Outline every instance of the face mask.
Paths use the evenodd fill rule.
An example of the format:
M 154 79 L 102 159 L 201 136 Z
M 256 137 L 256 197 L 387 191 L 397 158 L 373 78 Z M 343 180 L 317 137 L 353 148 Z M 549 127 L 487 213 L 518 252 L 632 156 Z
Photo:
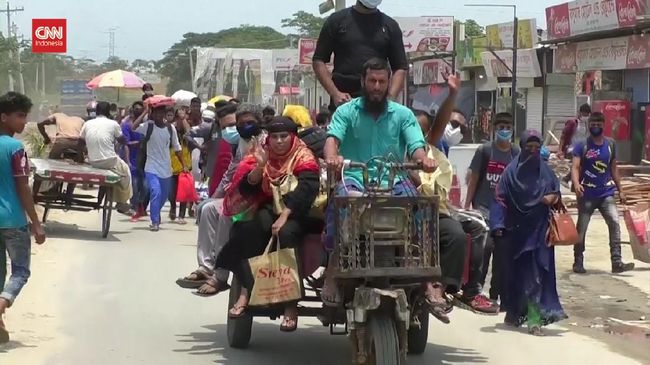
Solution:
M 240 137 L 238 132 L 236 126 L 232 126 L 226 128 L 222 130 L 222 138 L 227 142 L 232 145 L 238 144 Z
M 461 142 L 463 138 L 463 134 L 462 133 L 461 128 L 454 128 L 450 125 L 447 125 L 443 136 L 443 140 L 446 142 L 449 147 L 452 147 L 457 145 Z
M 382 0 L 359 0 L 360 3 L 365 7 L 369 9 L 376 9 L 382 2 Z
M 89 115 L 89 117 L 94 118 L 97 116 L 96 112 L 94 111 L 92 111 L 88 113 Z
M 496 131 L 496 135 L 497 139 L 501 141 L 511 141 L 513 133 L 513 131 L 511 130 L 504 129 Z
M 597 137 L 601 136 L 603 133 L 603 128 L 601 127 L 590 127 L 589 131 L 592 136 Z

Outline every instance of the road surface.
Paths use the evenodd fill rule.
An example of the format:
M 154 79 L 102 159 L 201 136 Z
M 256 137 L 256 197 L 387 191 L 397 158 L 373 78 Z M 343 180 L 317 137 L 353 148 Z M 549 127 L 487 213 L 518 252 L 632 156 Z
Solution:
M 314 319 L 301 319 L 299 330 L 292 334 L 280 334 L 279 323 L 261 319 L 256 320 L 251 347 L 245 351 L 229 349 L 225 333 L 227 294 L 212 298 L 201 298 L 175 286 L 174 279 L 195 269 L 195 247 L 196 227 L 165 224 L 159 233 L 148 232 L 148 222 L 131 223 L 123 216 L 114 216 L 112 231 L 107 240 L 100 237 L 100 216 L 98 212 L 80 213 L 51 212 L 47 231 L 49 238 L 45 245 L 34 248 L 31 279 L 14 307 L 8 313 L 6 319 L 13 341 L 0 348 L 0 365 L 57 365 L 206 364 L 350 364 L 351 356 L 346 336 L 333 337 Z M 644 363 L 615 352 L 615 346 L 573 331 L 570 318 L 561 326 L 552 326 L 547 331 L 548 337 L 538 338 L 501 326 L 502 317 L 479 316 L 457 309 L 452 314 L 452 324 L 447 326 L 431 320 L 428 350 L 423 356 L 409 358 L 408 364 L 612 364 L 623 365 Z

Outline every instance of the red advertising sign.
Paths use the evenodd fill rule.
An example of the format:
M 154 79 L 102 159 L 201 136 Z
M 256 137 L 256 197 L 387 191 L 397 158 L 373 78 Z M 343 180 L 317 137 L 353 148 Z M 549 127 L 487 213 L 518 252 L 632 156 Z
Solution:
M 548 28 L 549 39 L 557 39 L 594 32 L 637 26 L 639 17 L 648 16 L 647 0 L 577 0 L 551 7 L 546 9 L 546 16 Z
M 650 68 L 650 38 L 646 37 L 636 36 L 630 36 L 628 42 L 627 68 L 631 69 L 635 69 Z
M 32 53 L 65 53 L 67 50 L 67 38 L 66 19 L 32 19 Z
M 605 123 L 604 134 L 616 140 L 629 140 L 631 135 L 630 131 L 631 109 L 631 102 L 624 100 L 600 100 L 594 102 L 593 110 L 601 112 L 605 115 Z
M 317 39 L 305 38 L 301 38 L 299 41 L 299 64 L 304 65 L 311 65 L 313 56 L 316 49 Z
M 637 15 L 642 15 L 641 8 L 645 4 L 641 4 L 638 0 L 616 0 L 616 5 L 618 17 L 618 22 L 619 26 L 624 27 L 631 27 L 636 25 L 637 21 Z M 645 0 L 641 0 L 642 2 Z
M 550 39 L 555 39 L 569 37 L 571 34 L 569 19 L 569 6 L 568 2 L 563 4 L 547 8 L 546 11 L 546 15 L 548 31 L 548 35 Z

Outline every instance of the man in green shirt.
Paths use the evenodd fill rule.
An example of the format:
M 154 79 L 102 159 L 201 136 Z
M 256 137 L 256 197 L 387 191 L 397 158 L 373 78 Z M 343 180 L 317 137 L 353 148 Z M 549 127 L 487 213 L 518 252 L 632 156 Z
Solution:
M 328 128 L 328 136 L 324 153 L 326 162 L 329 168 L 339 172 L 345 160 L 357 162 L 367 162 L 374 157 L 381 157 L 397 162 L 407 160 L 421 162 L 424 172 L 434 172 L 437 167 L 437 162 L 427 156 L 425 139 L 415 116 L 411 110 L 399 104 L 388 100 L 388 92 L 390 85 L 390 67 L 385 60 L 374 58 L 365 63 L 362 70 L 362 96 L 340 106 L 336 111 Z M 446 256 L 446 251 L 454 255 L 464 255 L 464 249 L 447 250 L 441 249 L 441 264 L 444 278 L 442 283 L 426 283 L 426 297 L 432 312 L 438 318 L 445 317 L 443 311 L 446 306 L 444 298 L 445 289 L 454 292 L 458 290 L 463 270 L 462 265 L 463 260 L 454 260 Z M 342 184 L 335 191 L 335 195 L 343 195 L 355 192 L 361 193 L 364 189 L 362 171 L 349 169 L 345 171 Z M 406 175 L 394 185 L 393 195 L 414 195 L 418 193 Z M 322 296 L 325 303 L 335 304 L 338 300 L 333 279 L 327 274 Z M 370 166 L 368 173 L 371 183 L 387 187 L 389 182 L 387 174 L 378 175 L 377 169 Z M 329 247 L 333 247 L 334 223 L 333 209 L 329 209 L 327 223 L 327 242 Z M 460 266 L 452 263 L 461 262 Z

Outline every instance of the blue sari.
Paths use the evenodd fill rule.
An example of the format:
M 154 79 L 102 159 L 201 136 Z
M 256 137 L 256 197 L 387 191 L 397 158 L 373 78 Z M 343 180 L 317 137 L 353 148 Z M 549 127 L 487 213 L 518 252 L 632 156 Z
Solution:
M 496 202 L 491 206 L 490 221 L 491 229 L 504 231 L 502 240 L 505 247 L 504 276 L 503 283 L 504 293 L 502 306 L 506 311 L 506 321 L 517 326 L 527 323 L 529 327 L 546 325 L 567 318 L 560 303 L 556 287 L 554 248 L 547 245 L 547 234 L 549 226 L 550 207 L 541 202 L 544 196 L 550 194 L 560 194 L 559 181 L 551 169 L 542 160 L 539 153 L 532 153 L 525 151 L 524 145 L 532 139 L 542 141 L 538 132 L 527 131 L 521 139 L 522 151 L 518 158 L 508 165 L 501 178 L 496 190 Z

